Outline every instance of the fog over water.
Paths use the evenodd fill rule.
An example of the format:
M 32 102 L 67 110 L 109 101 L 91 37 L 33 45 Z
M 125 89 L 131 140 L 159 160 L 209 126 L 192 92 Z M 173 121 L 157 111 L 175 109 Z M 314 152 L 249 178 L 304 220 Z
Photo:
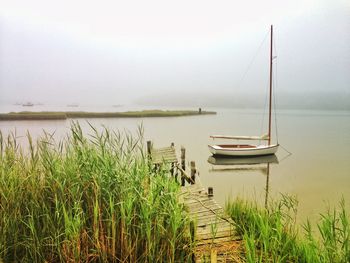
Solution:
M 285 1 L 252 1 L 245 3 L 233 1 L 178 1 L 171 3 L 158 0 L 146 1 L 61 1 L 54 3 L 40 0 L 24 1 L 1 1 L 0 16 L 0 103 L 7 104 L 30 101 L 48 104 L 58 103 L 65 104 L 71 103 L 104 105 L 123 104 L 192 106 L 257 107 L 264 106 L 263 98 L 268 82 L 268 32 L 270 24 L 274 24 L 277 59 L 274 66 L 277 70 L 277 95 L 279 106 L 286 108 L 350 109 L 350 1 L 335 0 Z

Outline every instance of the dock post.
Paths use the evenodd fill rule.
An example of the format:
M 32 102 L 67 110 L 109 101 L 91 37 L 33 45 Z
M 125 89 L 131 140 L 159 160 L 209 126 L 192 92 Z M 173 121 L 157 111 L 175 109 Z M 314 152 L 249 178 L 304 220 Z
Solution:
M 147 141 L 147 152 L 149 157 L 151 157 L 152 143 L 151 141 Z
M 195 184 L 195 176 L 196 174 L 195 161 L 191 161 L 190 166 L 191 164 L 191 177 L 192 181 L 191 184 Z
M 213 191 L 213 187 L 208 187 L 208 197 L 213 197 L 214 196 Z
M 196 237 L 195 237 L 196 235 L 195 230 L 195 226 L 194 221 L 191 220 L 190 223 L 190 233 L 191 241 L 194 242 L 195 242 Z M 195 255 L 192 251 L 192 255 L 191 259 L 193 263 L 195 263 L 196 262 L 195 257 Z
M 186 167 L 185 156 L 186 151 L 184 147 L 182 145 L 181 150 L 181 168 L 184 172 Z M 183 174 L 182 173 L 181 180 L 181 186 L 185 186 L 185 179 Z
M 170 172 L 171 176 L 174 176 L 175 167 L 175 163 L 173 162 L 172 161 L 171 166 Z M 174 148 L 174 142 L 172 142 L 171 145 L 172 148 Z

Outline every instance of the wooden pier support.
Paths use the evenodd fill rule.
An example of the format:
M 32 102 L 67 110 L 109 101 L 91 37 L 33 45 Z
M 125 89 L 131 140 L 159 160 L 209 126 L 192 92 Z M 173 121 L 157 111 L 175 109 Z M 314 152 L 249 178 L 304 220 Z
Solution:
M 175 173 L 175 163 L 173 162 L 172 161 L 171 166 L 170 172 L 172 176 L 175 176 L 174 171 Z M 171 144 L 171 148 L 175 149 L 175 146 L 173 141 Z
M 213 197 L 214 196 L 213 191 L 213 187 L 208 187 L 208 197 Z
M 181 147 L 181 168 L 184 172 L 186 168 L 186 160 L 185 162 L 186 151 L 184 147 Z M 185 186 L 185 178 L 182 174 L 181 179 L 181 186 Z
M 196 172 L 195 161 L 191 161 L 190 166 L 191 164 L 191 180 L 192 180 L 191 184 L 195 184 L 195 178 L 196 180 L 195 176 L 196 178 Z
M 152 144 L 152 142 L 151 141 L 147 141 L 147 152 L 148 156 L 151 156 Z

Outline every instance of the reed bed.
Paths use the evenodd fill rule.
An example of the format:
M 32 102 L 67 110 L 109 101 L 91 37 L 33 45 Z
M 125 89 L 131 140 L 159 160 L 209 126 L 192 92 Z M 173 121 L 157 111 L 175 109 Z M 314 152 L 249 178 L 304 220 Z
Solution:
M 266 208 L 261 208 L 257 204 L 239 199 L 227 203 L 226 210 L 235 222 L 238 233 L 242 236 L 244 244 L 242 252 L 242 257 L 245 262 L 308 262 L 312 263 L 323 262 L 350 262 L 350 220 L 345 208 L 345 203 L 344 199 L 341 200 L 338 209 L 328 209 L 326 213 L 320 215 L 320 219 L 315 230 L 311 227 L 311 223 L 308 221 L 300 227 L 296 224 L 297 202 L 296 198 L 290 196 L 282 195 L 281 199 L 272 203 Z
M 179 187 L 175 181 L 169 179 L 169 172 L 165 170 L 152 171 L 143 150 L 141 131 L 137 137 L 104 129 L 101 133 L 91 126 L 91 136 L 85 136 L 77 122 L 71 125 L 71 134 L 66 140 L 56 143 L 50 134 L 45 134 L 35 143 L 28 133 L 29 149 L 23 149 L 17 144 L 15 136 L 11 135 L 5 138 L 0 133 L 0 261 L 7 262 L 185 262 L 191 259 L 190 222 L 177 198 Z

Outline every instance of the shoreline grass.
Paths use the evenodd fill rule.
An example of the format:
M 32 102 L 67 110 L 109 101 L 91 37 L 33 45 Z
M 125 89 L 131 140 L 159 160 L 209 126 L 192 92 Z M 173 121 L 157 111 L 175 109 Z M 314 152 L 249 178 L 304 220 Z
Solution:
M 48 133 L 35 143 L 28 133 L 29 149 L 23 149 L 18 146 L 14 135 L 3 138 L 0 132 L 0 262 L 187 262 L 191 260 L 190 221 L 178 199 L 179 184 L 168 178 L 169 172 L 165 170 L 155 171 L 150 167 L 142 146 L 142 136 L 134 137 L 107 130 L 98 133 L 92 126 L 92 135 L 88 137 L 84 136 L 79 125 L 73 124 L 70 137 L 64 141 L 56 143 Z
M 242 237 L 244 244 L 244 248 L 242 252 L 242 257 L 245 262 L 306 262 L 310 263 L 325 262 L 350 262 L 350 220 L 349 215 L 346 211 L 344 198 L 340 201 L 339 208 L 334 210 L 328 209 L 326 213 L 320 214 L 320 219 L 317 225 L 316 231 L 311 227 L 311 223 L 308 220 L 302 227 L 303 231 L 301 234 L 296 224 L 297 200 L 292 197 L 283 195 L 280 200 L 271 204 L 267 209 L 261 208 L 255 203 L 238 199 L 229 202 L 226 206 L 226 211 L 234 221 L 236 229 Z
M 78 111 L 56 112 L 45 111 L 41 112 L 33 112 L 29 111 L 17 112 L 4 113 L 0 114 L 0 121 L 21 120 L 64 120 L 68 119 L 89 118 L 133 118 L 156 117 L 175 117 L 190 116 L 207 115 L 216 114 L 216 112 L 210 111 L 205 111 L 183 110 L 144 110 L 142 111 L 113 112 L 90 112 Z
M 143 147 L 141 127 L 137 137 L 104 129 L 101 133 L 91 126 L 92 135 L 84 136 L 81 128 L 76 122 L 71 125 L 71 135 L 65 141 L 55 142 L 50 134 L 46 134 L 35 143 L 28 133 L 29 148 L 25 150 L 19 146 L 13 133 L 5 138 L 0 134 L 0 262 L 191 262 L 194 244 L 191 238 L 191 219 L 178 199 L 179 185 L 169 177 L 169 170 L 155 170 L 151 168 Z M 296 225 L 297 199 L 282 195 L 281 200 L 271 203 L 266 209 L 260 208 L 257 204 L 238 199 L 227 204 L 226 211 L 235 222 L 235 228 L 245 246 L 241 251 L 243 262 L 350 262 L 350 220 L 345 208 L 345 201 L 341 200 L 338 210 L 329 210 L 323 214 L 315 230 L 308 221 L 303 226 L 304 232 L 300 235 Z M 215 237 L 215 227 L 211 230 Z M 320 236 L 314 235 L 317 230 Z

